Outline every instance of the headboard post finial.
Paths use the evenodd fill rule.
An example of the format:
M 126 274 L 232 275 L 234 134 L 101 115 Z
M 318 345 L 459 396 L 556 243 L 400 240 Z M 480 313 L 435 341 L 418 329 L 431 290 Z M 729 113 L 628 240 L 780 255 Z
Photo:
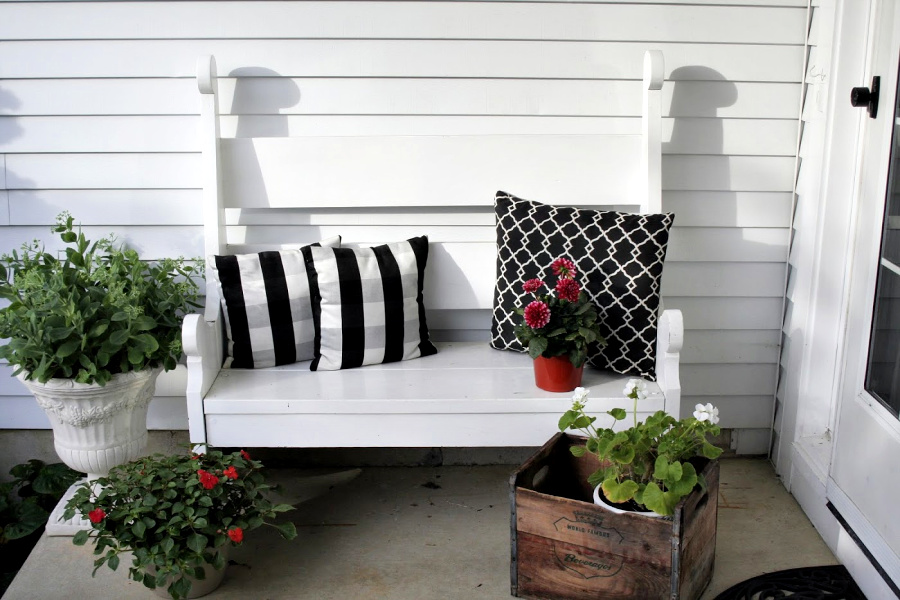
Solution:
M 216 64 L 214 56 L 207 55 L 197 58 L 197 81 L 200 94 L 200 125 L 201 149 L 200 176 L 203 183 L 204 257 L 223 253 L 225 240 L 224 209 L 220 178 L 220 167 L 219 144 L 220 134 L 218 109 Z M 206 320 L 214 320 L 217 314 L 219 301 L 215 285 L 206 289 Z
M 199 90 L 201 94 L 217 94 L 217 79 L 216 62 L 214 56 L 210 55 L 199 56 L 197 63 L 197 81 Z
M 643 74 L 644 89 L 653 90 L 660 90 L 663 84 L 665 72 L 663 53 L 659 50 L 649 50 L 645 52 Z
M 647 50 L 644 56 L 642 118 L 642 170 L 641 174 L 645 187 L 641 208 L 641 213 L 662 213 L 661 190 L 661 151 L 662 147 L 661 134 L 661 90 L 665 75 L 665 66 L 662 52 L 658 50 Z

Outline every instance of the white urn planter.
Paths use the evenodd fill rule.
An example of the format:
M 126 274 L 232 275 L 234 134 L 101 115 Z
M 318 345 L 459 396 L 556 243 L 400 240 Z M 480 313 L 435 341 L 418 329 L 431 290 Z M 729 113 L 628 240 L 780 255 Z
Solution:
M 146 421 L 149 404 L 154 394 L 156 381 L 161 368 L 115 374 L 105 386 L 78 383 L 70 379 L 51 379 L 45 383 L 25 379 L 22 373 L 18 377 L 33 395 L 50 420 L 54 435 L 54 447 L 61 460 L 75 470 L 87 473 L 89 481 L 107 474 L 112 467 L 132 460 L 142 455 L 147 445 L 148 435 Z M 65 505 L 79 481 L 65 495 L 52 513 L 47 525 L 47 535 L 71 535 L 90 526 L 88 520 L 78 519 L 64 521 L 61 517 Z

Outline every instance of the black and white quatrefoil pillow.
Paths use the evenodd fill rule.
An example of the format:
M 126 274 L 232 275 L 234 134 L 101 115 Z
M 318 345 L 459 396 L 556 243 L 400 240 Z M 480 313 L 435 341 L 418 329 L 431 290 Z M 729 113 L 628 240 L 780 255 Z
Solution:
M 607 346 L 594 348 L 590 353 L 589 362 L 599 368 L 655 380 L 656 342 L 661 280 L 669 234 L 674 214 L 635 214 L 612 211 L 601 211 L 549 205 L 522 199 L 500 191 L 495 199 L 496 227 L 498 249 L 497 276 L 493 305 L 491 346 L 498 349 L 524 351 L 514 334 L 514 328 L 520 318 L 514 311 L 531 297 L 522 290 L 522 284 L 530 278 L 543 278 L 551 287 L 555 282 L 549 266 L 555 259 L 564 256 L 576 263 L 579 281 L 598 309 Z

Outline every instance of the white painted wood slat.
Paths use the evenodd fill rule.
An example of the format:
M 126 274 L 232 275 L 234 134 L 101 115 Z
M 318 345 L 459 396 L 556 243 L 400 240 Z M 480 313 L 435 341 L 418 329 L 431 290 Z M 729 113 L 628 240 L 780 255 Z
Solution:
M 132 189 L 118 190 L 79 189 L 75 190 L 15 190 L 9 192 L 9 223 L 17 226 L 36 225 L 48 225 L 55 222 L 55 216 L 64 210 L 69 210 L 78 222 L 96 225 L 165 225 L 176 226 L 193 225 L 198 226 L 202 224 L 202 215 L 200 191 L 189 189 Z
M 37 153 L 52 147 L 55 152 L 86 153 L 105 152 L 198 152 L 197 118 L 193 116 L 143 116 L 101 116 L 11 117 L 0 119 L 0 151 L 11 153 Z M 271 116 L 262 118 L 252 117 L 225 118 L 224 137 L 272 137 L 310 135 L 376 135 L 390 131 L 392 135 L 460 135 L 470 130 L 477 134 L 486 133 L 482 126 L 497 128 L 497 123 L 486 123 L 484 117 L 435 116 L 422 118 L 409 117 L 386 120 L 382 117 L 293 117 Z M 788 120 L 736 119 L 663 119 L 663 154 L 793 155 L 796 141 L 796 123 Z M 552 132 L 560 134 L 564 128 L 576 135 L 625 132 L 630 133 L 637 121 L 632 118 L 624 121 L 593 118 L 554 118 L 551 123 L 546 117 L 523 117 L 509 120 L 509 135 L 523 135 L 534 129 L 535 133 Z
M 635 40 L 684 41 L 791 44 L 803 44 L 804 10 L 745 7 L 647 6 L 530 3 L 526 4 L 435 2 L 408 3 L 386 2 L 194 2 L 180 1 L 171 6 L 158 2 L 126 3 L 91 3 L 84 5 L 13 4 L 0 24 L 0 39 L 114 39 L 337 38 L 438 39 Z
M 193 57 L 214 53 L 223 76 L 238 71 L 244 76 L 333 77 L 422 77 L 473 78 L 622 79 L 624 74 L 640 74 L 647 42 L 580 42 L 368 40 L 241 40 L 9 41 L 0 46 L 0 79 L 124 77 L 193 77 Z M 652 43 L 666 55 L 666 81 L 713 80 L 796 83 L 802 67 L 802 53 L 792 46 L 740 44 L 719 45 L 712 53 L 706 44 Z
M 199 153 L 171 153 L 159 154 L 151 153 L 105 154 L 9 154 L 7 160 L 7 188 L 12 189 L 119 189 L 200 188 L 200 182 L 197 170 L 200 157 Z
M 601 145 L 590 136 L 485 136 L 473 139 L 469 137 L 313 138 L 226 140 L 220 142 L 225 207 L 356 206 L 391 206 L 481 205 L 499 189 L 513 189 L 525 197 L 546 198 L 583 197 L 603 205 L 634 192 L 638 176 L 636 163 L 628 158 L 636 154 L 639 138 L 605 138 Z
M 792 190 L 794 175 L 794 158 L 790 156 L 781 157 L 745 156 L 705 156 L 669 155 L 663 163 L 663 190 L 759 191 L 764 192 L 784 192 Z
M 636 117 L 642 87 L 638 80 L 429 79 L 337 79 L 331 78 L 223 77 L 219 79 L 221 114 L 259 115 L 276 112 L 280 115 L 436 115 L 540 115 Z M 21 116 L 102 115 L 187 115 L 197 113 L 195 82 L 190 79 L 126 79 L 24 79 L 0 81 L 0 115 Z M 774 83 L 686 80 L 664 86 L 661 94 L 664 117 L 709 117 L 713 106 L 717 118 L 795 119 L 800 86 L 795 83 Z
M 82 189 L 78 190 L 10 190 L 10 223 L 14 225 L 45 225 L 53 223 L 56 215 L 63 209 L 70 209 L 85 223 L 116 225 L 198 225 L 202 223 L 200 212 L 200 191 L 192 189 L 141 189 L 119 190 Z M 781 228 L 789 226 L 790 193 L 669 191 L 663 194 L 663 211 L 675 213 L 675 227 L 750 227 Z M 348 227 L 362 224 L 375 225 L 409 225 L 419 223 L 425 218 L 422 207 L 404 210 L 400 207 L 390 210 L 320 210 L 313 215 L 272 209 L 267 217 L 250 210 L 227 209 L 226 222 L 230 225 L 270 224 L 289 225 L 331 225 Z M 490 205 L 486 205 L 461 211 L 445 211 L 431 215 L 445 225 L 477 225 L 493 228 L 495 219 Z M 568 204 L 579 205 L 576 197 Z M 634 209 L 629 206 L 621 206 L 622 210 Z

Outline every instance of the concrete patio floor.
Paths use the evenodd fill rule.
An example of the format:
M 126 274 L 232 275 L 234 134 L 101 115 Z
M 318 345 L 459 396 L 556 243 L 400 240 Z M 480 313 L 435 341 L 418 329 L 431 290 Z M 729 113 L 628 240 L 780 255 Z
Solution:
M 254 530 L 231 556 L 231 563 L 222 586 L 207 598 L 225 599 L 372 600 L 457 600 L 510 598 L 509 563 L 510 547 L 508 478 L 515 466 L 381 467 L 329 474 L 290 469 L 270 469 L 271 477 L 284 485 L 286 498 L 301 502 L 287 517 L 297 525 L 299 536 L 291 542 L 283 540 L 270 527 Z M 711 599 L 736 583 L 762 573 L 803 566 L 834 564 L 836 560 L 791 495 L 781 485 L 767 460 L 734 458 L 722 460 L 715 575 L 702 600 Z M 154 597 L 148 589 L 128 579 L 125 559 L 116 573 L 105 567 L 92 579 L 92 546 L 75 547 L 69 538 L 42 538 L 2 600 L 105 599 L 145 599 Z

